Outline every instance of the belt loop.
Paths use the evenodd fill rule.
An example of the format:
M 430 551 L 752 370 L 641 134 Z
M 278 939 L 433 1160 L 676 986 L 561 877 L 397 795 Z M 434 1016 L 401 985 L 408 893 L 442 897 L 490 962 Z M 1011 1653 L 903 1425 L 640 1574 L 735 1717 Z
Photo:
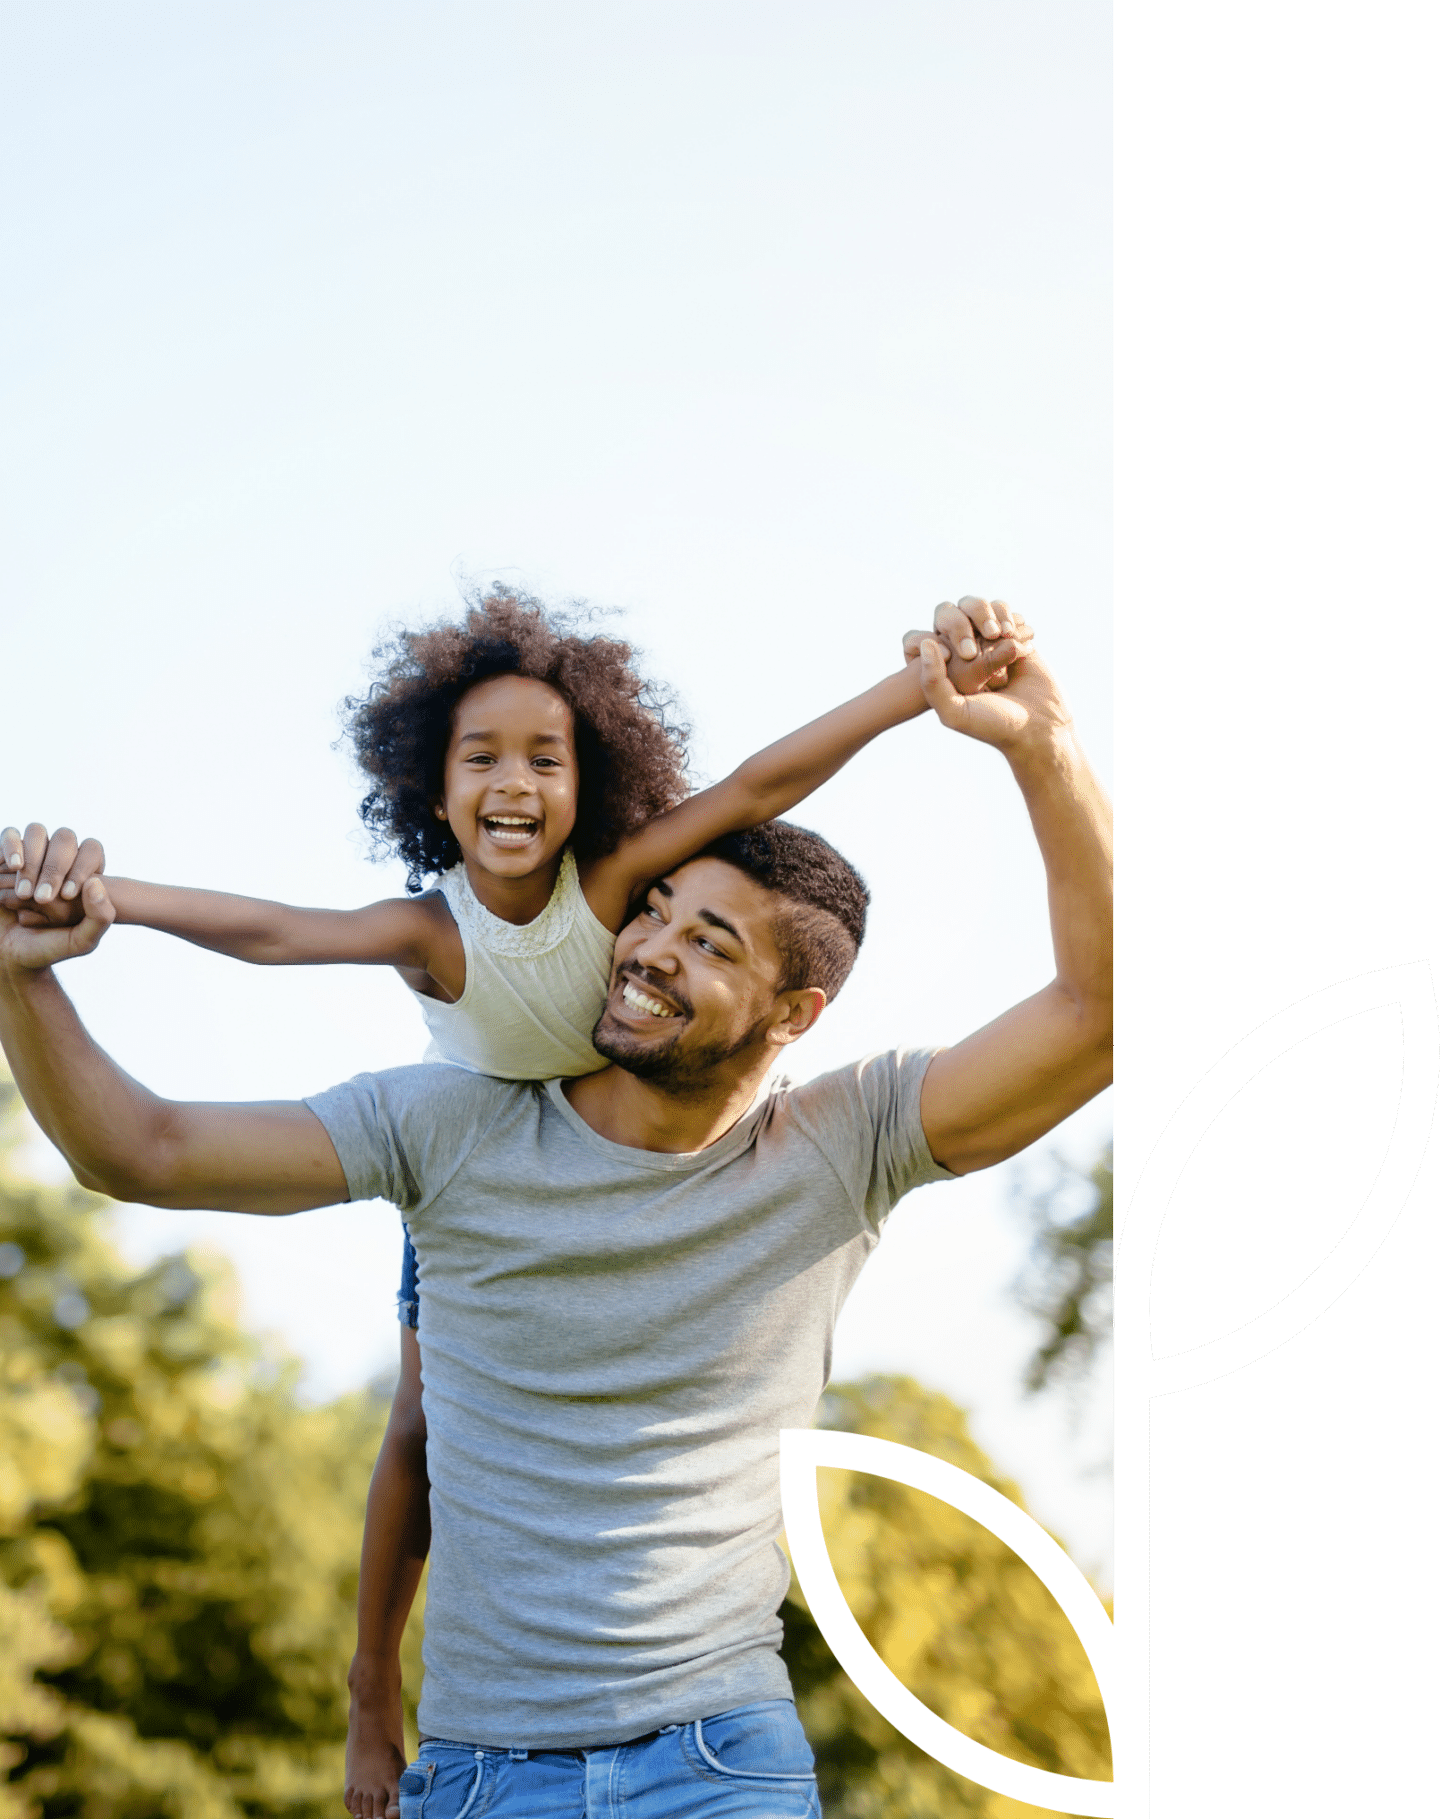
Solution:
M 528 1759 L 529 1751 L 525 1749 L 516 1749 L 512 1748 L 507 1753 L 510 1760 L 515 1761 L 522 1761 Z

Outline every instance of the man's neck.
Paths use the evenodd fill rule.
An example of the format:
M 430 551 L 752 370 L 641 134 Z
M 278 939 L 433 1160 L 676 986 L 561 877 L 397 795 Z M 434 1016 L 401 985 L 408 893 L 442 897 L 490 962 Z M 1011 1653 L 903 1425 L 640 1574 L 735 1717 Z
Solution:
M 721 1069 L 714 1083 L 679 1096 L 659 1086 L 639 1079 L 614 1064 L 596 1073 L 565 1080 L 561 1088 L 576 1113 L 599 1135 L 616 1144 L 664 1153 L 687 1153 L 702 1150 L 720 1139 L 752 1106 L 774 1054 L 768 1050 L 742 1070 Z

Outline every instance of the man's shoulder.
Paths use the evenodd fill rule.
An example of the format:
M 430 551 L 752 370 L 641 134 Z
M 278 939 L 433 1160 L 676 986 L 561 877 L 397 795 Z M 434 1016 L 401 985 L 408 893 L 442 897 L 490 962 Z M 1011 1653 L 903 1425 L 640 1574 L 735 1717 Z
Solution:
M 427 1061 L 359 1074 L 306 1100 L 323 1118 L 327 1107 L 365 1125 L 413 1130 L 419 1125 L 463 1140 L 464 1133 L 485 1127 L 511 1107 L 544 1090 L 540 1083 L 500 1079 L 447 1060 Z
M 878 1050 L 840 1065 L 798 1084 L 785 1077 L 777 1078 L 770 1087 L 769 1100 L 776 1110 L 799 1116 L 831 1106 L 877 1105 L 909 1092 L 916 1092 L 939 1047 Z
M 327 1129 L 346 1174 L 353 1198 L 386 1198 L 407 1212 L 435 1197 L 461 1171 L 472 1152 L 523 1111 L 544 1090 L 535 1083 L 500 1080 L 451 1063 L 426 1062 L 357 1076 L 304 1101 Z
M 771 1097 L 767 1120 L 776 1142 L 806 1145 L 837 1179 L 866 1224 L 876 1231 L 894 1204 L 913 1188 L 944 1177 L 946 1172 L 935 1163 L 925 1138 L 920 1107 L 924 1076 L 938 1048 L 913 1048 L 874 1052 L 799 1085 L 782 1085 Z

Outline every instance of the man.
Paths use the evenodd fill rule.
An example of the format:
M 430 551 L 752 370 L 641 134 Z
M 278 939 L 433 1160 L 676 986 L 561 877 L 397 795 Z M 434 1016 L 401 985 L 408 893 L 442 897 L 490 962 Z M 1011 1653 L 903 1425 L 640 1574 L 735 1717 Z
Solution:
M 91 1042 L 51 974 L 52 963 L 93 949 L 111 917 L 100 878 L 85 883 L 78 927 L 42 929 L 0 910 L 0 1035 L 27 1103 L 84 1184 L 125 1200 L 275 1214 L 377 1195 L 404 1211 L 419 1255 L 432 1537 L 421 1758 L 401 1779 L 398 1811 L 431 1818 L 653 1815 L 817 1814 L 813 1769 L 777 1650 L 787 1570 L 778 1546 L 777 1430 L 808 1424 L 827 1377 L 832 1324 L 892 1205 L 914 1185 L 994 1165 L 1032 1142 L 1109 1082 L 1110 865 L 1108 812 L 1047 667 L 1034 655 L 1014 663 L 1003 693 L 957 694 L 939 642 L 925 638 L 920 656 L 926 699 L 946 726 L 1001 750 L 1023 793 L 1047 873 L 1057 976 L 1049 985 L 949 1051 L 882 1055 L 805 1085 L 756 1098 L 778 1052 L 809 1029 L 850 969 L 863 927 L 864 886 L 823 840 L 780 824 L 725 842 L 658 881 L 617 941 L 610 993 L 594 1039 L 612 1067 L 565 1083 L 507 1083 L 452 1067 L 404 1068 L 355 1080 L 302 1104 L 215 1106 L 162 1102 L 126 1076 Z M 953 645 L 1010 617 L 999 602 L 943 609 Z

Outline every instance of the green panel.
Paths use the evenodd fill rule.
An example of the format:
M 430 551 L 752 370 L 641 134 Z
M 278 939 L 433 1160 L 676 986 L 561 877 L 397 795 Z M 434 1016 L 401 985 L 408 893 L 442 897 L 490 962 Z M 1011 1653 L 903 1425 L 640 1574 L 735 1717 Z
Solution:
M 1440 954 L 1440 866 L 1436 866 L 1436 323 L 1436 99 L 1440 13 L 1419 5 L 1274 5 L 1120 6 L 1120 391 L 1118 1183 L 1122 1205 L 1166 1116 L 1210 1063 L 1273 1010 L 1354 972 Z M 1433 1810 L 1436 1598 L 1435 1285 L 1440 1279 L 1440 1160 L 1432 1154 L 1398 1229 L 1349 1295 L 1300 1339 L 1236 1378 L 1155 1406 L 1155 1813 L 1163 1819 L 1395 1814 Z M 1399 1050 L 1393 1010 L 1329 1033 L 1279 1064 L 1218 1122 L 1179 1190 L 1156 1270 L 1156 1345 L 1166 1351 L 1205 1340 L 1274 1301 L 1322 1255 L 1372 1180 L 1394 1109 Z

